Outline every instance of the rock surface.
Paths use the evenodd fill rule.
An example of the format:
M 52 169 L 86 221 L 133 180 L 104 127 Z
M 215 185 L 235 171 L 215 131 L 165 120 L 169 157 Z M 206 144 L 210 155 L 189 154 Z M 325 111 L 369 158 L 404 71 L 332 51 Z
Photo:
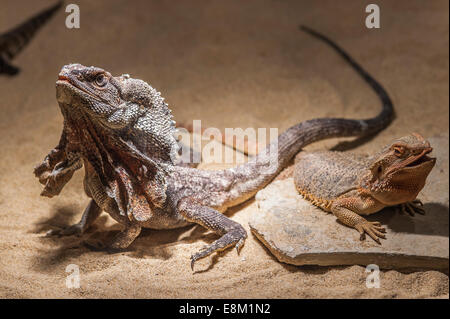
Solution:
M 256 195 L 256 200 L 261 214 L 255 214 L 249 222 L 252 231 L 276 257 L 279 261 L 295 265 L 362 265 L 375 264 L 382 268 L 410 268 L 448 270 L 449 246 L 449 192 L 448 180 L 449 176 L 448 135 L 441 135 L 429 139 L 438 162 L 428 178 L 426 186 L 418 197 L 423 200 L 426 216 L 417 215 L 413 217 L 396 213 L 391 207 L 368 217 L 372 221 L 379 221 L 386 227 L 387 235 L 381 246 L 377 244 L 367 236 L 366 240 L 361 242 L 357 231 L 337 222 L 333 215 L 325 212 L 306 201 L 297 193 L 292 178 L 275 181 Z

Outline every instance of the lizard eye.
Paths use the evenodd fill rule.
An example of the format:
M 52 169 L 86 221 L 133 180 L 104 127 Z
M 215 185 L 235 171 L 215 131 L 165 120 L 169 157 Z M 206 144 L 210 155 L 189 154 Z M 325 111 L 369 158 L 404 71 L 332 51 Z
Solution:
M 394 146 L 393 151 L 394 149 L 394 154 L 399 157 L 403 155 L 404 151 L 404 148 L 400 146 Z
M 106 85 L 107 81 L 107 79 L 105 75 L 104 74 L 100 74 L 96 76 L 95 81 L 96 85 L 100 87 L 102 87 Z
M 383 169 L 382 165 L 379 165 L 377 169 L 377 173 L 380 175 L 382 173 Z

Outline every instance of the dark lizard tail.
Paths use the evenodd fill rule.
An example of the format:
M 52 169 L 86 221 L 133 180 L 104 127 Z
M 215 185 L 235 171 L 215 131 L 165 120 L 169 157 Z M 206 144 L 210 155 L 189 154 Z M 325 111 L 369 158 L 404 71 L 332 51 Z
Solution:
M 394 118 L 394 112 L 392 102 L 384 88 L 373 78 L 341 48 L 331 40 L 319 33 L 302 25 L 300 29 L 323 41 L 336 50 L 358 73 L 374 90 L 380 98 L 382 103 L 382 110 L 378 115 L 372 118 L 360 120 L 339 118 L 321 118 L 304 121 L 291 127 L 281 134 L 278 139 L 270 144 L 247 163 L 232 169 L 236 179 L 236 185 L 233 191 L 236 195 L 231 198 L 228 207 L 252 197 L 257 191 L 269 183 L 282 169 L 286 167 L 292 158 L 305 146 L 314 142 L 328 138 L 339 137 L 364 136 L 375 133 L 388 126 Z
M 340 47 L 330 39 L 319 33 L 305 26 L 300 26 L 299 29 L 323 41 L 329 45 L 347 61 L 358 73 L 372 88 L 378 95 L 382 103 L 382 110 L 376 117 L 364 120 L 363 120 L 367 125 L 367 131 L 349 135 L 351 136 L 363 134 L 365 135 L 373 133 L 383 129 L 388 126 L 394 117 L 394 111 L 392 102 L 384 88 Z
M 5 33 L 0 35 L 0 60 L 0 72 L 11 74 L 17 73 L 18 69 L 8 64 L 8 61 L 15 57 L 28 43 L 41 26 L 46 23 L 62 5 L 64 1 L 58 1 L 57 3 L 35 15 L 13 29 Z

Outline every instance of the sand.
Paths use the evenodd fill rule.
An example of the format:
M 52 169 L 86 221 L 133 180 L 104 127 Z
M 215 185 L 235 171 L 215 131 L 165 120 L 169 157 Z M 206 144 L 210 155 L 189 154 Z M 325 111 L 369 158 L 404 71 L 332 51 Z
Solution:
M 45 231 L 77 222 L 89 200 L 82 192 L 82 171 L 78 172 L 58 197 L 51 199 L 39 197 L 41 186 L 32 174 L 32 169 L 58 141 L 63 121 L 56 102 L 54 83 L 61 65 L 73 62 L 104 67 L 114 74 L 127 73 L 147 81 L 164 94 L 178 122 L 201 119 L 204 127 L 276 127 L 281 131 L 299 121 L 322 116 L 370 117 L 378 112 L 379 103 L 374 93 L 328 47 L 297 30 L 297 24 L 302 23 L 327 34 L 345 48 L 384 85 L 394 101 L 397 117 L 393 124 L 374 138 L 357 147 L 362 151 L 375 151 L 393 138 L 416 131 L 428 137 L 448 131 L 448 1 L 377 1 L 381 9 L 381 29 L 371 31 L 364 26 L 364 2 L 354 1 L 339 5 L 334 1 L 179 1 L 134 1 L 132 6 L 124 1 L 80 1 L 81 27 L 78 31 L 64 28 L 65 14 L 62 9 L 13 63 L 22 67 L 22 72 L 14 78 L 0 77 L 0 298 L 134 298 L 435 298 L 449 298 L 448 275 L 437 271 L 401 272 L 381 271 L 381 289 L 367 289 L 365 267 L 295 267 L 279 263 L 251 233 L 239 256 L 232 250 L 199 262 L 194 274 L 189 267 L 189 255 L 217 237 L 199 226 L 169 231 L 144 231 L 127 252 L 112 254 L 88 249 L 81 242 L 88 237 L 105 241 L 121 228 L 104 213 L 84 238 L 44 238 Z M 0 30 L 5 30 L 53 2 L 3 0 L 0 15 Z M 250 201 L 226 213 L 234 220 L 248 227 L 249 217 L 257 212 L 254 202 Z M 66 266 L 74 263 L 80 268 L 81 288 L 72 290 L 66 287 Z M 334 139 L 311 145 L 308 149 L 331 148 L 343 140 Z

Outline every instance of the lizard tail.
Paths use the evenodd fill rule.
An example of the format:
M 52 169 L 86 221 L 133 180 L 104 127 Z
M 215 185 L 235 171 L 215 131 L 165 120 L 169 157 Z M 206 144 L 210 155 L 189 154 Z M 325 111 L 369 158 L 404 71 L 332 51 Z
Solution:
M 374 90 L 382 101 L 382 110 L 378 115 L 372 118 L 359 120 L 339 118 L 321 118 L 304 121 L 291 127 L 279 135 L 278 139 L 270 144 L 247 163 L 230 169 L 239 183 L 235 183 L 232 191 L 233 195 L 228 206 L 232 206 L 250 198 L 260 189 L 266 185 L 284 168 L 288 165 L 290 161 L 304 146 L 320 140 L 335 137 L 363 136 L 375 133 L 388 126 L 394 118 L 394 112 L 392 102 L 389 96 L 382 86 L 371 76 L 341 48 L 331 40 L 323 35 L 302 25 L 300 29 L 321 40 L 332 47 L 337 53 L 341 55 Z
M 323 35 L 305 26 L 301 25 L 299 29 L 323 41 L 329 45 L 349 63 L 368 84 L 369 84 L 379 97 L 382 103 L 382 110 L 376 117 L 364 120 L 368 127 L 366 132 L 357 133 L 354 135 L 359 135 L 363 133 L 370 134 L 383 129 L 388 126 L 394 117 L 394 111 L 392 102 L 389 96 L 383 87 L 369 74 L 351 57 L 346 52 L 330 39 Z
M 9 60 L 15 57 L 28 43 L 41 26 L 45 24 L 63 4 L 63 0 L 60 0 L 55 4 L 32 17 L 27 20 L 18 26 L 8 32 L 4 34 L 0 35 L 0 52 Z

